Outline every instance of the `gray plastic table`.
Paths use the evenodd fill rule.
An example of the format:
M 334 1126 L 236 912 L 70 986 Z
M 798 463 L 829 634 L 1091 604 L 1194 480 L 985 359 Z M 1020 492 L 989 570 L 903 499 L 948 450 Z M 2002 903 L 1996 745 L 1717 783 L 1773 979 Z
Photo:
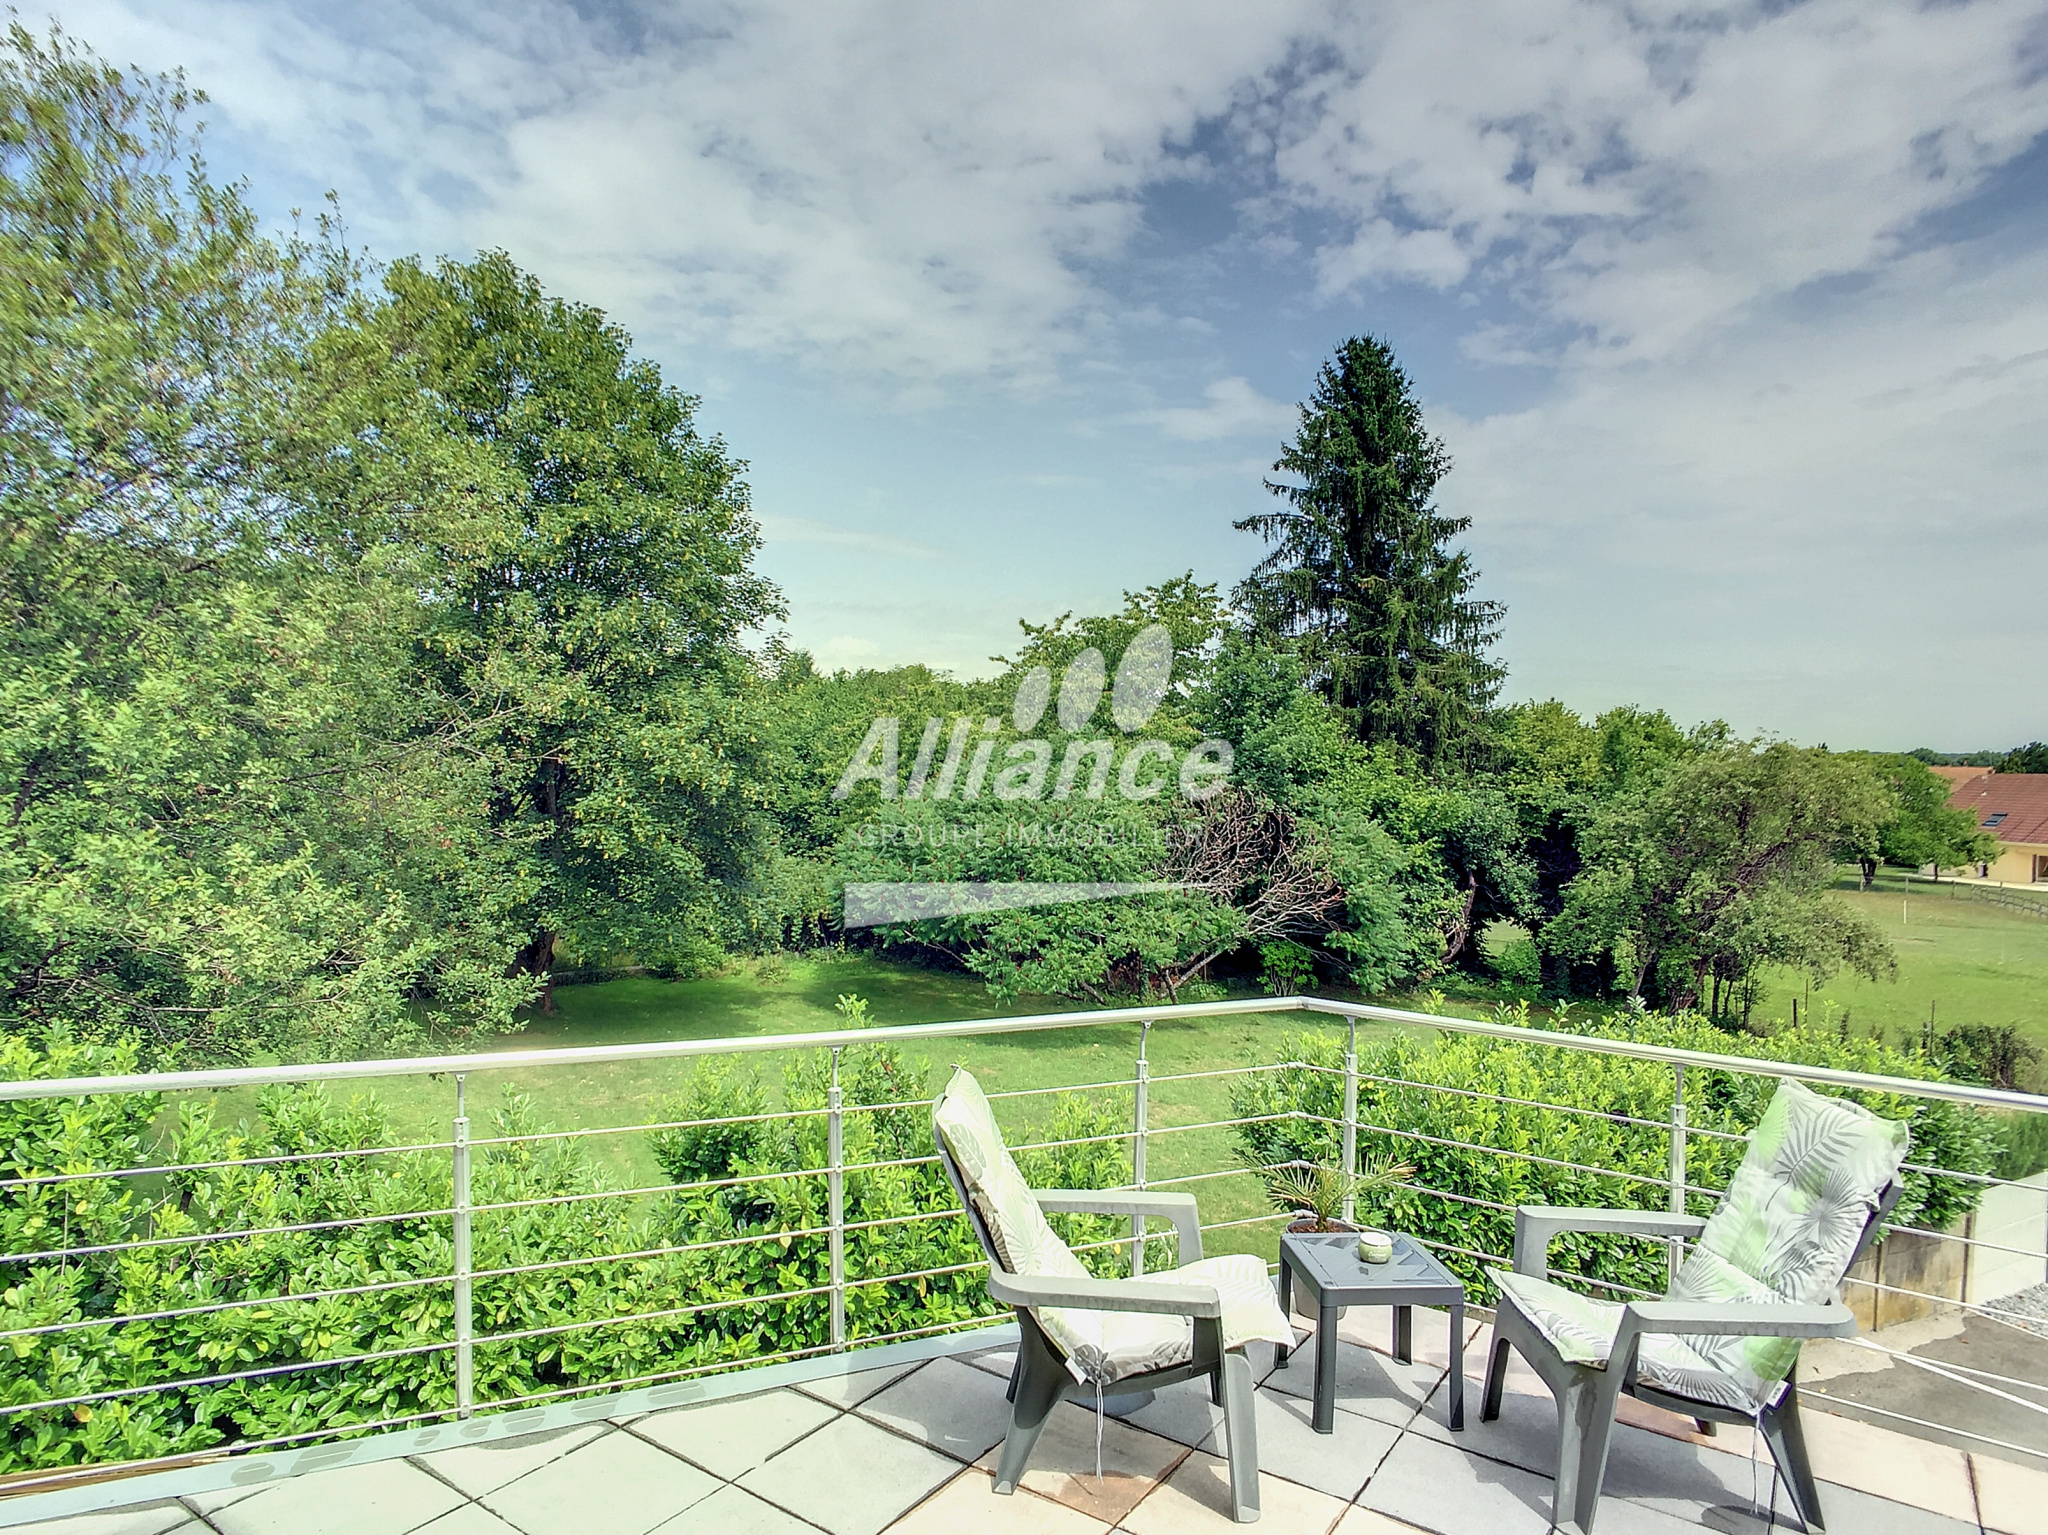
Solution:
M 1277 1294 L 1283 1311 L 1292 1316 L 1292 1283 L 1298 1279 L 1315 1300 L 1318 1318 L 1313 1426 L 1319 1434 L 1333 1432 L 1337 1369 L 1337 1321 L 1343 1307 L 1354 1305 L 1385 1305 L 1393 1308 L 1393 1356 L 1402 1363 L 1412 1362 L 1412 1305 L 1447 1306 L 1450 1314 L 1449 1428 L 1464 1429 L 1463 1348 L 1465 1294 L 1462 1283 L 1408 1235 L 1393 1234 L 1393 1255 L 1386 1264 L 1367 1264 L 1358 1257 L 1355 1233 L 1303 1233 L 1282 1234 Z M 1278 1359 L 1284 1363 L 1291 1349 L 1279 1348 Z

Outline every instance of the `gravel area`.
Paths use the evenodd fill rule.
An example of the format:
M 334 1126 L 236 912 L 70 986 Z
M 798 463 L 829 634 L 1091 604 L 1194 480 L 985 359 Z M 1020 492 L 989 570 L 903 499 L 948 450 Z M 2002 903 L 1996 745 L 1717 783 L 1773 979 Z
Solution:
M 1985 1310 L 2000 1314 L 2001 1318 L 2048 1337 L 2048 1284 L 2043 1284 L 1985 1304 Z

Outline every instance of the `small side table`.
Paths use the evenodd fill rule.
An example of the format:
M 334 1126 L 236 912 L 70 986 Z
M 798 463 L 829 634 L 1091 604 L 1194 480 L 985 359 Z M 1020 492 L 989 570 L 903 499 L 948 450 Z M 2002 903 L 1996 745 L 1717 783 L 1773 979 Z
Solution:
M 1382 1305 L 1393 1307 L 1393 1356 L 1402 1363 L 1412 1361 L 1412 1305 L 1448 1306 L 1450 1316 L 1449 1428 L 1461 1432 L 1464 1426 L 1463 1349 L 1465 1291 L 1461 1282 L 1421 1245 L 1406 1235 L 1394 1234 L 1392 1259 L 1384 1264 L 1367 1264 L 1358 1257 L 1355 1233 L 1285 1233 L 1281 1237 L 1278 1296 L 1282 1311 L 1292 1317 L 1292 1283 L 1298 1279 L 1316 1301 L 1318 1320 L 1313 1426 L 1319 1434 L 1333 1432 L 1337 1369 L 1337 1319 L 1343 1306 Z M 1282 1363 L 1292 1350 L 1281 1347 L 1277 1355 Z

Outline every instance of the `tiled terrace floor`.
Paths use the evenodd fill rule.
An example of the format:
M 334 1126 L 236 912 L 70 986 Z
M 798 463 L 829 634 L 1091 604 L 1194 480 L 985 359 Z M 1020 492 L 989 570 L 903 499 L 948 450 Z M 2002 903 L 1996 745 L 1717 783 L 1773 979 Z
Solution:
M 254 1490 L 203 1494 L 29 1526 L 39 1535 L 714 1535 L 1165 1535 L 1230 1529 L 1216 1412 L 1201 1384 L 1173 1387 L 1133 1415 L 1101 1426 L 1102 1476 L 1096 1476 L 1096 1417 L 1080 1406 L 1059 1408 L 1017 1496 L 995 1498 L 987 1471 L 1006 1424 L 1007 1353 L 933 1359 L 642 1416 L 303 1475 Z M 1549 1396 L 1531 1375 L 1517 1376 L 1500 1422 L 1480 1424 L 1476 1391 L 1468 1392 L 1468 1431 L 1453 1435 L 1444 1426 L 1447 1325 L 1442 1312 L 1416 1313 L 1416 1364 L 1401 1366 L 1382 1353 L 1388 1314 L 1374 1309 L 1346 1317 L 1336 1433 L 1319 1437 L 1308 1428 L 1312 1349 L 1273 1371 L 1270 1349 L 1255 1348 L 1263 1529 L 1308 1535 L 1538 1535 L 1548 1528 L 1556 1420 Z M 2048 1535 L 2048 1474 L 1814 1413 L 1808 1426 L 1831 1529 L 1849 1535 Z M 1771 1463 L 1751 1460 L 1746 1430 L 1708 1441 L 1678 1436 L 1679 1421 L 1638 1408 L 1638 1423 L 1616 1434 L 1599 1535 L 1743 1535 L 1770 1525 Z M 1475 1377 L 1485 1356 L 1486 1330 L 1478 1324 L 1465 1356 Z M 1753 1479 L 1764 1515 L 1750 1514 Z

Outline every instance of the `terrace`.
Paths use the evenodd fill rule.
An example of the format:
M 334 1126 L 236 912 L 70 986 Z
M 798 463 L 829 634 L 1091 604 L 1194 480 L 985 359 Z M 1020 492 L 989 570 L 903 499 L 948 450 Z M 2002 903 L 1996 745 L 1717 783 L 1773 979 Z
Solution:
M 1247 1121 L 1215 1110 L 1221 1089 L 1273 1065 L 1181 1078 L 1151 1075 L 1144 1045 L 1151 1026 L 1243 1011 L 1322 1013 L 1308 1024 L 1426 1027 L 1640 1060 L 1676 1074 L 1669 1121 L 1631 1120 L 1628 1133 L 1659 1137 L 1671 1202 L 1713 1197 L 1689 1175 L 1687 1150 L 1716 1133 L 1687 1123 L 1687 1077 L 1696 1104 L 1711 1074 L 1786 1075 L 1991 1109 L 2048 1109 L 2025 1095 L 1879 1079 L 1295 998 L 783 1037 L 124 1079 L 0 1084 L 0 1095 L 79 1102 L 143 1090 L 204 1093 L 282 1082 L 444 1074 L 458 1096 L 447 1142 L 355 1149 L 352 1159 L 446 1158 L 445 1203 L 411 1212 L 447 1231 L 448 1270 L 378 1280 L 448 1297 L 446 1332 L 405 1348 L 373 1349 L 346 1337 L 300 1363 L 221 1370 L 207 1380 L 231 1384 L 337 1369 L 361 1359 L 440 1361 L 454 1385 L 453 1404 L 382 1417 L 363 1407 L 308 1428 L 182 1457 L 12 1477 L 0 1523 L 74 1535 L 570 1535 L 682 1535 L 695 1531 L 876 1535 L 881 1531 L 1157 1535 L 1230 1528 L 1219 1413 L 1199 1383 L 1166 1388 L 1147 1403 L 1057 1409 L 1015 1497 L 995 1497 L 988 1472 L 1008 1418 L 1004 1394 L 1015 1324 L 979 1315 L 877 1334 L 862 1291 L 938 1282 L 969 1264 L 874 1275 L 858 1258 L 863 1229 L 950 1224 L 951 1210 L 930 1208 L 870 1222 L 849 1219 L 850 1182 L 892 1162 L 860 1159 L 856 1116 L 895 1106 L 842 1102 L 836 1066 L 852 1046 L 1099 1030 L 1131 1044 L 1131 1076 L 1006 1094 L 998 1108 L 1028 1136 L 1047 1101 L 1091 1095 L 1133 1115 L 1111 1140 L 1141 1184 L 1196 1190 L 1213 1250 L 1270 1251 L 1280 1216 L 1242 1213 L 1249 1176 L 1230 1161 L 1227 1137 Z M 821 1281 L 749 1294 L 753 1308 L 817 1302 L 818 1328 L 745 1368 L 714 1361 L 508 1394 L 478 1362 L 534 1339 L 649 1327 L 678 1312 L 711 1313 L 733 1302 L 690 1294 L 638 1299 L 597 1320 L 508 1326 L 478 1295 L 495 1278 L 549 1268 L 479 1261 L 492 1228 L 534 1208 L 646 1203 L 645 1187 L 493 1200 L 472 1198 L 472 1160 L 506 1144 L 557 1146 L 602 1135 L 722 1128 L 720 1120 L 470 1138 L 462 1082 L 515 1067 L 594 1068 L 625 1055 L 689 1058 L 792 1050 L 832 1051 L 833 1086 L 825 1109 L 785 1108 L 762 1118 L 823 1122 L 824 1161 L 787 1175 L 819 1184 Z M 1935 1315 L 1866 1335 L 1881 1372 L 1860 1374 L 1820 1347 L 1803 1367 L 1807 1427 L 1831 1528 L 1861 1535 L 2048 1532 L 2046 1342 L 2015 1328 L 1992 1307 L 1880 1271 L 1860 1284 L 1869 1305 L 1905 1304 Z M 1335 1433 L 1311 1431 L 1312 1349 L 1276 1368 L 1270 1347 L 1253 1345 L 1263 1524 L 1285 1531 L 1470 1534 L 1548 1529 L 1557 1422 L 1549 1392 L 1517 1362 L 1500 1419 L 1447 1428 L 1448 1316 L 1417 1311 L 1411 1364 L 1391 1358 L 1388 1315 L 1358 1308 L 1341 1321 Z M 1601 1532 L 1744 1531 L 1797 1523 L 1748 1429 L 1701 1437 L 1686 1420 L 1624 1400 L 1599 1521 Z M 1344 1108 L 1331 1128 L 1349 1155 L 1361 1135 L 1401 1130 L 1373 1123 L 1353 1032 L 1340 1075 Z M 0 1416 L 90 1408 L 147 1394 L 152 1385 L 112 1384 L 40 1401 L 12 1393 Z M 2029 1236 L 1923 1233 L 1972 1257 L 2048 1264 Z M 1496 1103 L 1532 1132 L 1575 1109 L 1471 1088 L 1449 1090 Z M 9 1339 L 145 1326 L 148 1317 L 133 1312 L 8 1330 Z M 1464 1358 L 1475 1381 L 1487 1357 L 1488 1317 L 1470 1316 Z M 1542 1160 L 1540 1132 L 1479 1153 Z M 675 1243 L 675 1251 L 788 1238 L 790 1232 Z M 1586 1166 L 1593 1189 L 1644 1181 L 1612 1167 Z M 567 1265 L 583 1273 L 640 1255 L 621 1251 Z M 279 1309 L 323 1300 L 297 1291 L 267 1299 Z M 350 1227 L 393 1219 L 386 1210 L 337 1220 Z M 1980 1340 L 1966 1363 L 1955 1362 L 1958 1340 Z M 249 1308 L 242 1296 L 193 1310 Z M 254 1241 L 264 1226 L 217 1234 Z

